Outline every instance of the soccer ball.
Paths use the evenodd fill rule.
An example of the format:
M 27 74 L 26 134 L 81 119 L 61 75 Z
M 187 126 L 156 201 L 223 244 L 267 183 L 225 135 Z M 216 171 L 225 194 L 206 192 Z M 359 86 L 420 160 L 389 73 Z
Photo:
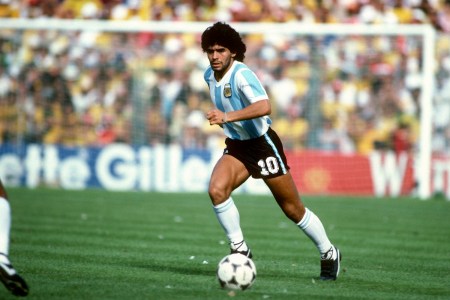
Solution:
M 249 258 L 242 254 L 234 253 L 226 256 L 219 262 L 217 270 L 217 277 L 220 284 L 222 288 L 234 290 L 244 290 L 250 287 L 254 282 L 256 278 L 256 268 L 254 262 Z

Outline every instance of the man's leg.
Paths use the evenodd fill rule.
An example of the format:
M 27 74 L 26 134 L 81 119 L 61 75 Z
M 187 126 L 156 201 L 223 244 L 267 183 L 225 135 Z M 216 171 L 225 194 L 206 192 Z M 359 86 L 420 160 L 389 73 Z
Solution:
M 25 281 L 17 272 L 13 267 L 8 257 L 9 251 L 9 242 L 11 223 L 11 210 L 10 205 L 7 199 L 6 191 L 1 182 L 0 183 L 0 280 L 11 293 L 17 296 L 27 296 L 29 289 Z
M 296 186 L 290 173 L 271 179 L 264 179 L 275 198 L 278 204 L 288 218 L 294 222 L 311 240 L 317 247 L 321 256 L 321 271 L 320 278 L 324 280 L 335 280 L 339 274 L 341 255 L 338 249 L 332 245 L 329 239 L 322 223 L 318 217 L 311 211 L 305 207 L 300 197 Z
M 212 202 L 214 211 L 218 220 L 225 232 L 230 242 L 231 253 L 240 253 L 251 258 L 252 254 L 245 241 L 240 224 L 240 217 L 239 212 L 231 196 L 231 192 L 248 179 L 249 173 L 241 162 L 235 158 L 229 155 L 223 155 L 216 165 L 212 173 L 208 192 Z

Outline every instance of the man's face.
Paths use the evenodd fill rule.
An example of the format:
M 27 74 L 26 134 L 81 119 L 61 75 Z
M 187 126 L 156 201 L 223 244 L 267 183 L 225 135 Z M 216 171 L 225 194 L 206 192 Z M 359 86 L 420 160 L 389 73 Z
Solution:
M 211 66 L 214 72 L 218 74 L 225 74 L 230 67 L 233 61 L 236 54 L 229 52 L 231 51 L 227 48 L 216 44 L 216 45 L 209 47 L 206 52 Z

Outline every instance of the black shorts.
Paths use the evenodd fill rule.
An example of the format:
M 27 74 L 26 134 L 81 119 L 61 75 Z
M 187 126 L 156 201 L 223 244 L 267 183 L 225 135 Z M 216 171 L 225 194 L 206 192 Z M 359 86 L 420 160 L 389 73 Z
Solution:
M 275 131 L 270 128 L 265 134 L 258 138 L 246 140 L 234 140 L 227 137 L 225 141 L 226 147 L 223 153 L 233 156 L 243 163 L 253 178 L 273 178 L 287 173 L 289 169 L 281 140 L 278 136 Z

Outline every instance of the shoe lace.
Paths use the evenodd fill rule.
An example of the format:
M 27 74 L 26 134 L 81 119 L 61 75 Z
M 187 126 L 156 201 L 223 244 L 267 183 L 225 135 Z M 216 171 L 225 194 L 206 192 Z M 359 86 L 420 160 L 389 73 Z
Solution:
M 321 255 L 321 260 L 324 261 L 328 260 L 332 260 L 334 252 L 334 250 L 332 246 L 329 250 Z
M 240 241 L 242 242 L 235 243 L 231 243 L 231 249 L 234 251 L 238 251 L 240 247 L 244 244 L 244 241 Z

